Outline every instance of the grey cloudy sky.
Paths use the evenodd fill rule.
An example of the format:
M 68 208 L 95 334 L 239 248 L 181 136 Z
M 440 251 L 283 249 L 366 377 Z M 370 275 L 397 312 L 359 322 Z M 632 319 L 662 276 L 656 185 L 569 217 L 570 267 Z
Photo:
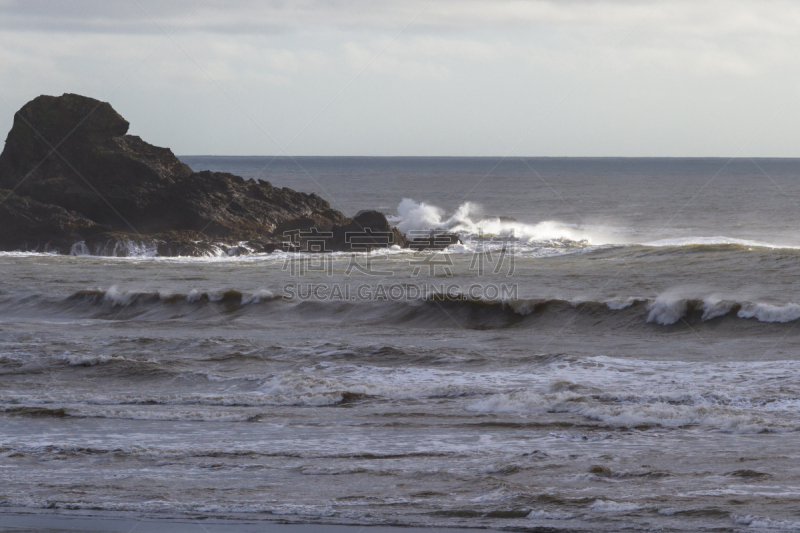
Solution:
M 108 101 L 133 124 L 130 132 L 182 154 L 291 155 L 761 156 L 800 157 L 800 2 L 761 0 L 687 0 L 547 1 L 529 0 L 285 1 L 157 0 L 0 0 L 0 131 L 9 130 L 14 111 L 36 95 L 75 92 Z

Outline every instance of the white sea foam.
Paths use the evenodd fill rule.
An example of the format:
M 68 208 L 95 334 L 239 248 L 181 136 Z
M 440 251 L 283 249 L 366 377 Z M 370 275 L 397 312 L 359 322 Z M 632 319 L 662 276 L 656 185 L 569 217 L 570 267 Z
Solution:
M 419 202 L 410 198 L 404 198 L 397 207 L 397 216 L 387 217 L 401 232 L 427 231 L 433 228 L 450 231 L 465 237 L 481 235 L 488 237 L 516 237 L 521 244 L 539 243 L 554 247 L 579 244 L 584 246 L 621 245 L 639 244 L 651 247 L 677 247 L 703 245 L 737 245 L 755 248 L 773 248 L 800 249 L 799 247 L 724 236 L 683 236 L 643 242 L 634 237 L 636 232 L 628 228 L 593 227 L 548 220 L 531 223 L 520 222 L 501 216 L 485 216 L 482 206 L 473 202 L 465 202 L 449 214 L 442 208 L 426 202 Z M 475 247 L 467 244 L 450 248 L 452 252 L 466 251 L 473 252 Z
M 284 504 L 272 502 L 234 503 L 230 502 L 221 504 L 204 501 L 184 501 L 151 499 L 144 502 L 121 502 L 102 499 L 90 502 L 80 501 L 51 501 L 30 496 L 23 498 L 8 498 L 3 501 L 8 507 L 31 508 L 64 509 L 73 511 L 82 509 L 96 511 L 128 512 L 135 516 L 163 513 L 202 513 L 218 515 L 262 514 L 267 513 L 278 516 L 294 516 L 306 518 L 319 518 L 345 515 L 345 513 L 335 513 L 327 504 L 319 505 Z M 353 519 L 358 521 L 361 515 L 353 515 Z
M 745 515 L 747 516 L 739 517 L 735 516 L 733 517 L 736 524 L 745 525 L 753 529 L 775 530 L 782 531 L 796 531 L 800 530 L 800 522 L 784 520 L 776 520 L 768 518 L 750 515 Z
M 21 258 L 28 257 L 49 257 L 58 256 L 59 254 L 55 252 L 38 252 L 22 251 L 19 250 L 15 251 L 0 251 L 0 257 L 17 257 Z
M 500 502 L 513 499 L 519 496 L 519 493 L 500 488 L 485 493 L 470 500 L 470 501 L 478 503 L 495 502 Z
M 545 393 L 528 390 L 508 393 L 499 393 L 473 403 L 466 408 L 470 411 L 488 413 L 571 413 L 619 427 L 655 426 L 669 428 L 676 428 L 697 425 L 709 427 L 728 433 L 752 434 L 767 431 L 782 432 L 796 430 L 798 421 L 788 421 L 749 409 L 728 405 L 715 405 L 705 402 L 687 405 L 676 405 L 668 401 L 648 401 L 643 397 L 639 403 L 630 403 L 598 401 L 590 396 L 574 392 Z
M 217 409 L 211 410 L 161 410 L 125 408 L 90 409 L 66 408 L 66 413 L 70 416 L 80 418 L 96 418 L 161 421 L 200 421 L 223 422 L 241 422 L 251 420 L 255 415 L 251 413 L 226 412 Z
M 741 318 L 755 318 L 760 321 L 765 322 L 778 322 L 783 323 L 800 319 L 800 305 L 793 303 L 782 305 L 772 305 L 764 303 L 745 303 L 737 314 Z
M 664 247 L 738 245 L 753 248 L 800 249 L 796 246 L 723 236 L 679 236 L 656 240 L 638 237 L 640 232 L 632 228 L 579 225 L 553 220 L 545 220 L 532 223 L 518 222 L 503 216 L 484 216 L 481 205 L 471 202 L 462 203 L 451 215 L 433 204 L 404 198 L 397 207 L 397 215 L 388 217 L 402 232 L 425 231 L 436 228 L 455 232 L 466 238 L 464 244 L 449 247 L 450 253 L 474 253 L 477 245 L 470 240 L 478 235 L 517 238 L 522 246 L 519 252 L 541 257 L 581 252 L 586 249 L 595 249 L 599 246 L 625 246 L 638 244 L 651 247 Z M 157 242 L 129 240 L 110 241 L 104 245 L 97 245 L 91 250 L 83 240 L 72 245 L 69 254 L 79 256 L 99 256 L 104 260 L 153 261 L 164 261 L 181 263 L 238 262 L 273 262 L 281 259 L 281 252 L 269 253 L 255 253 L 242 242 L 235 246 L 211 245 L 209 254 L 201 257 L 158 257 Z M 0 252 L 0 256 L 29 257 L 55 255 L 49 252 L 17 252 Z M 396 247 L 389 250 L 378 250 L 381 254 L 404 253 L 409 251 Z
M 83 240 L 72 245 L 70 251 L 70 255 L 77 256 L 87 256 L 91 254 L 88 247 Z
M 704 236 L 691 236 L 663 239 L 642 243 L 643 246 L 660 247 L 670 247 L 691 246 L 732 245 L 737 245 L 758 248 L 774 248 L 797 249 L 800 247 L 772 244 L 766 242 L 720 236 L 702 237 Z
M 547 242 L 551 244 L 564 243 L 605 244 L 604 239 L 599 235 L 591 233 L 584 228 L 555 221 L 544 221 L 534 224 L 527 224 L 499 217 L 482 217 L 482 209 L 478 204 L 467 202 L 459 206 L 452 215 L 447 216 L 442 208 L 405 197 L 398 206 L 398 216 L 391 217 L 390 221 L 396 224 L 399 230 L 407 234 L 417 231 L 428 231 L 433 228 L 445 230 L 464 235 L 493 237 L 514 237 L 525 243 L 536 242 Z
M 700 301 L 699 309 L 702 313 L 701 320 L 708 320 L 727 315 L 738 305 L 740 308 L 737 314 L 738 318 L 753 318 L 762 322 L 777 322 L 784 323 L 800 319 L 800 305 L 795 303 L 789 303 L 778 305 L 761 302 L 752 302 L 731 297 L 723 298 L 718 295 L 700 296 L 678 291 L 668 291 L 660 295 L 648 304 L 648 313 L 647 322 L 663 325 L 670 325 L 676 323 L 686 316 L 690 303 Z
M 114 306 L 125 306 L 129 305 L 137 293 L 120 291 L 116 286 L 112 286 L 105 292 L 104 301 Z
M 251 295 L 243 295 L 242 300 L 242 304 L 261 303 L 259 302 L 268 301 L 274 299 L 275 297 L 274 293 L 266 289 L 262 289 L 255 292 Z
M 702 320 L 708 320 L 728 314 L 733 308 L 736 302 L 729 300 L 724 300 L 714 296 L 704 299 L 702 306 Z
M 259 392 L 280 402 L 308 405 L 323 405 L 341 403 L 347 394 L 402 399 L 453 398 L 489 392 L 492 383 L 496 384 L 504 378 L 500 375 L 491 375 L 481 376 L 476 383 L 475 376 L 465 372 L 426 370 L 412 368 L 396 369 L 387 369 L 365 366 L 347 366 L 339 368 L 340 375 L 324 377 L 308 373 L 292 373 L 269 378 L 259 387 Z
M 555 361 L 529 375 L 527 386 L 519 387 L 520 378 L 509 380 L 507 391 L 499 391 L 473 401 L 466 407 L 469 411 L 487 413 L 570 413 L 620 427 L 653 426 L 673 428 L 697 425 L 731 433 L 787 432 L 797 429 L 800 422 L 794 409 L 800 395 L 796 380 L 800 379 L 800 364 L 791 361 L 724 363 L 690 363 L 624 360 L 605 357 L 593 357 L 591 365 L 571 364 Z
M 612 310 L 623 310 L 628 308 L 632 306 L 638 302 L 644 301 L 644 299 L 638 298 L 630 297 L 628 298 L 622 298 L 610 300 L 605 303 L 607 307 Z
M 628 512 L 641 509 L 643 507 L 631 502 L 619 502 L 608 500 L 596 500 L 590 507 L 592 510 L 600 512 Z
M 377 474 L 386 474 L 391 472 L 384 469 L 366 468 L 362 466 L 344 466 L 340 467 L 320 466 L 305 466 L 301 468 L 301 473 L 304 475 L 320 475 L 324 476 L 331 475 L 341 475 L 367 472 Z
M 566 413 L 617 427 L 639 427 L 684 428 L 697 426 L 727 433 L 787 432 L 797 430 L 800 425 L 796 407 L 800 401 L 800 362 L 786 361 L 712 363 L 619 359 L 601 356 L 588 358 L 543 360 L 530 370 L 486 371 L 463 371 L 408 367 L 404 368 L 332 363 L 325 363 L 265 376 L 227 372 L 223 382 L 246 384 L 248 390 L 233 388 L 212 392 L 97 394 L 37 397 L 0 397 L 0 403 L 11 405 L 67 405 L 71 406 L 94 405 L 115 408 L 122 405 L 143 404 L 182 406 L 199 405 L 232 407 L 336 405 L 348 400 L 367 401 L 376 398 L 395 400 L 421 400 L 435 398 L 450 401 L 459 409 L 477 413 L 542 414 Z M 64 354 L 56 357 L 73 365 L 91 365 L 109 363 L 118 356 Z M 223 379 L 213 374 L 204 373 L 211 380 Z M 121 416 L 109 410 L 108 416 Z
M 654 322 L 661 325 L 671 325 L 683 318 L 687 310 L 687 300 L 680 298 L 673 299 L 667 296 L 660 296 L 648 305 L 649 314 L 647 318 L 647 322 Z
M 527 515 L 527 519 L 536 520 L 567 520 L 572 519 L 576 517 L 576 515 L 568 513 L 564 513 L 550 512 L 542 510 L 533 510 Z
M 113 359 L 124 360 L 120 357 L 113 357 L 108 355 L 86 354 L 81 354 L 65 353 L 55 357 L 67 362 L 73 366 L 92 366 L 105 364 Z
M 153 242 L 137 241 L 127 239 L 122 241 L 117 241 L 110 255 L 117 256 L 123 256 L 137 258 L 151 258 L 157 256 L 157 244 Z
M 271 375 L 226 374 L 224 378 L 205 372 L 210 380 L 259 384 L 253 390 L 203 393 L 96 395 L 37 398 L 27 396 L 0 398 L 3 403 L 33 405 L 43 403 L 111 405 L 138 403 L 174 405 L 260 406 L 273 405 L 333 405 L 358 396 L 401 400 L 437 398 L 464 401 L 461 405 L 471 413 L 570 413 L 620 427 L 651 426 L 673 428 L 697 425 L 732 433 L 785 432 L 800 427 L 796 407 L 800 401 L 800 362 L 786 361 L 712 363 L 632 360 L 599 356 L 572 360 L 560 358 L 544 360 L 531 370 L 487 371 L 461 371 L 411 367 L 401 368 L 364 365 L 324 363 Z M 64 354 L 56 357 L 75 365 L 92 365 L 110 362 L 118 356 Z
M 186 297 L 187 302 L 191 303 L 195 303 L 201 300 L 202 297 L 204 293 L 196 289 L 191 289 L 188 293 Z

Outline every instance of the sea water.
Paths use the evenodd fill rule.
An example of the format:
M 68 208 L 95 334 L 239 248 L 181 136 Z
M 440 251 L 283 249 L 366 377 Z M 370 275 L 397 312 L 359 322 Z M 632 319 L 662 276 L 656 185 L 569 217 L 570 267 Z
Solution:
M 192 169 L 226 171 L 319 195 L 350 216 L 364 209 L 379 209 L 408 234 L 437 227 L 459 234 L 462 242 L 437 255 L 393 248 L 369 253 L 215 255 L 202 258 L 161 258 L 132 242 L 127 258 L 90 256 L 78 245 L 71 256 L 9 252 L 0 255 L 0 506 L 29 511 L 52 509 L 162 517 L 209 517 L 272 521 L 614 531 L 623 529 L 700 530 L 800 530 L 800 355 L 798 349 L 800 310 L 800 160 L 652 159 L 265 158 L 184 157 Z

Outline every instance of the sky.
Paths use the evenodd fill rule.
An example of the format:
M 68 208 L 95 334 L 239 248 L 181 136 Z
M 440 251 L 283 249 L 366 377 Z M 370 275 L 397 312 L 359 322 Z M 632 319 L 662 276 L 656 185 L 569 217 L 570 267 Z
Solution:
M 39 94 L 77 93 L 107 101 L 131 123 L 131 133 L 182 155 L 407 156 L 677 156 L 800 157 L 800 2 L 763 0 L 619 0 L 615 1 L 465 0 L 294 0 L 169 0 L 0 0 L 0 136 L 11 127 L 14 112 Z

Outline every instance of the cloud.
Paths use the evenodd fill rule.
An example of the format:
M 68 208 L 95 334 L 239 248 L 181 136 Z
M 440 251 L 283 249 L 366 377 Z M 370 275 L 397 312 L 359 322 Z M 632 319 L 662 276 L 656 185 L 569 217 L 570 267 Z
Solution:
M 615 56 L 630 54 L 628 64 L 638 65 L 643 52 L 666 69 L 720 70 L 741 75 L 755 75 L 760 67 L 786 61 L 786 50 L 800 46 L 800 3 L 778 0 L 766 4 L 750 0 L 712 0 L 705 2 L 685 0 L 642 1 L 534 0 L 412 0 L 377 2 L 365 0 L 270 0 L 226 2 L 221 0 L 137 0 L 123 3 L 104 0 L 0 0 L 0 27 L 6 32 L 47 34 L 158 35 L 175 30 L 175 37 L 197 34 L 216 35 L 224 44 L 226 35 L 244 38 L 273 36 L 291 40 L 290 33 L 316 42 L 323 38 L 343 46 L 349 60 L 366 64 L 376 41 L 387 43 L 402 33 L 386 56 L 375 61 L 374 71 L 437 75 L 449 69 L 437 63 L 436 57 L 483 61 L 496 57 L 501 46 L 506 57 L 538 57 L 547 61 L 570 57 L 597 46 L 616 47 Z M 293 50 L 285 50 L 285 60 L 297 64 Z M 270 68 L 279 68 L 280 57 L 269 60 Z M 315 52 L 326 54 L 330 42 Z
M 0 131 L 9 128 L 13 110 L 40 93 L 80 92 L 112 101 L 147 136 L 185 153 L 263 153 L 274 148 L 252 142 L 252 134 L 263 137 L 262 127 L 284 145 L 302 132 L 294 145 L 299 153 L 504 154 L 521 137 L 520 154 L 718 154 L 722 146 L 685 131 L 707 132 L 707 113 L 731 136 L 744 141 L 772 115 L 780 126 L 766 131 L 760 144 L 771 154 L 792 152 L 790 126 L 800 118 L 792 105 L 775 115 L 800 84 L 800 68 L 794 56 L 800 45 L 800 6 L 797 2 L 744 0 L 611 0 L 434 0 L 376 1 L 358 0 L 241 0 L 233 3 L 219 0 L 129 0 L 0 0 L 0 94 L 11 106 L 0 114 Z
M 454 30 L 486 29 L 499 26 L 523 28 L 580 26 L 615 30 L 627 28 L 641 20 L 650 12 L 662 31 L 674 34 L 712 37 L 760 34 L 772 36 L 793 36 L 800 21 L 800 4 L 786 0 L 777 0 L 767 4 L 750 0 L 712 0 L 704 2 L 689 0 L 638 1 L 622 0 L 603 2 L 587 0 L 400 0 L 377 2 L 370 0 L 241 0 L 234 2 L 219 0 L 170 0 L 137 0 L 129 2 L 111 2 L 103 0 L 1 0 L 0 5 L 0 26 L 13 30 L 115 33 L 160 33 L 159 24 L 168 31 L 180 24 L 182 31 L 197 31 L 210 33 L 261 34 L 282 30 L 300 31 L 320 27 L 353 30 L 399 30 L 413 20 L 415 29 Z

